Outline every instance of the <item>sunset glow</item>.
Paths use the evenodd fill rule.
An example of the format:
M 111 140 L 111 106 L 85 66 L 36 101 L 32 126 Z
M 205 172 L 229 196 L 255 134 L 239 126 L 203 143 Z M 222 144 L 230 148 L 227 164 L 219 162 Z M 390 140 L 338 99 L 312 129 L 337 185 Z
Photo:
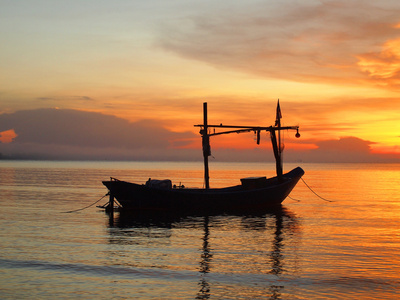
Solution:
M 17 137 L 13 129 L 1 132 L 0 133 L 0 142 L 3 143 L 11 143 L 15 137 Z
M 393 84 L 397 85 L 400 83 L 398 78 L 397 78 L 400 71 L 400 39 L 387 41 L 383 46 L 383 50 L 378 53 L 369 53 L 364 55 L 359 58 L 360 60 L 358 64 L 360 65 L 362 71 L 368 73 L 371 77 L 375 79 L 388 80 L 387 82 L 384 81 L 381 83 L 386 85 Z
M 0 1 L 0 36 L 2 41 L 0 67 L 0 153 L 11 155 L 15 153 L 48 153 L 55 144 L 70 153 L 79 153 L 79 147 L 96 148 L 101 158 L 109 152 L 131 153 L 136 158 L 159 151 L 157 158 L 162 157 L 162 151 L 200 149 L 198 129 L 192 126 L 202 122 L 202 102 L 209 102 L 209 123 L 217 123 L 262 126 L 274 125 L 276 101 L 280 99 L 285 125 L 300 125 L 301 139 L 295 140 L 292 133 L 285 134 L 286 149 L 302 154 L 318 150 L 325 141 L 330 141 L 330 148 L 349 142 L 348 137 L 356 138 L 368 148 L 362 150 L 365 155 L 385 155 L 392 160 L 400 160 L 400 16 L 400 4 L 394 1 L 262 1 L 237 1 L 233 4 L 227 1 L 152 1 L 148 2 L 126 1 L 69 1 L 67 6 L 59 1 Z M 212 149 L 249 149 L 270 147 L 267 134 L 259 147 L 250 133 L 213 139 Z M 62 126 L 48 113 L 45 124 L 32 116 L 37 109 L 52 109 L 57 107 L 60 111 L 74 110 L 86 113 L 80 126 Z M 109 119 L 110 139 L 102 135 L 106 129 L 93 129 L 93 113 L 100 114 L 95 118 L 108 115 L 121 119 Z M 110 140 L 109 145 L 85 144 L 78 134 L 86 129 L 89 136 Z M 137 139 L 138 150 L 113 140 Z M 28 133 L 31 126 L 39 126 L 35 132 L 47 132 L 45 137 Z M 150 134 L 132 133 L 128 128 L 141 130 Z M 152 138 L 162 139 L 162 149 Z M 67 136 L 58 143 L 53 142 L 61 135 Z

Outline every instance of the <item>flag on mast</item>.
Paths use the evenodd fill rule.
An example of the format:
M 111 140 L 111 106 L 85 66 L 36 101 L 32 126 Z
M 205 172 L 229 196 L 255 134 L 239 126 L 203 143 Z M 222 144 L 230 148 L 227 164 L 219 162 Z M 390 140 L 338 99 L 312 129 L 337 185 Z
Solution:
M 278 100 L 276 112 L 276 117 L 275 126 L 279 126 L 280 128 L 281 124 L 280 119 L 282 118 L 281 109 L 280 110 L 279 98 Z

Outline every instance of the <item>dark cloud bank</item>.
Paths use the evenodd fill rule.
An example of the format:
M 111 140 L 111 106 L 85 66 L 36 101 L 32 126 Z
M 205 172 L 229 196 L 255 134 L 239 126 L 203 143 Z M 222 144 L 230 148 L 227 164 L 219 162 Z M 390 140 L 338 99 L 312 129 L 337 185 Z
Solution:
M 0 144 L 0 152 L 5 158 L 48 159 L 78 159 L 101 160 L 170 160 L 178 159 L 181 154 L 185 160 L 189 158 L 187 153 L 173 148 L 173 142 L 193 138 L 193 134 L 188 132 L 178 133 L 171 132 L 164 128 L 156 121 L 145 120 L 133 123 L 117 117 L 98 113 L 73 110 L 49 109 L 39 109 L 37 110 L 21 111 L 11 114 L 0 115 L 0 131 L 14 129 L 17 136 L 12 143 Z
M 153 120 L 145 120 L 132 123 L 124 119 L 98 113 L 73 110 L 49 109 L 19 111 L 12 114 L 0 114 L 0 132 L 13 129 L 18 136 L 10 143 L 0 143 L 1 158 L 16 159 L 92 160 L 158 160 L 162 161 L 173 160 L 186 161 L 201 160 L 201 141 L 199 136 L 191 132 L 176 133 L 165 129 L 160 122 Z M 285 153 L 285 162 L 387 162 L 399 160 L 394 157 L 374 154 L 370 152 L 370 142 L 353 137 L 341 138 L 342 139 L 316 142 L 318 149 L 303 151 L 295 151 L 288 149 Z M 217 149 L 212 152 L 216 161 L 274 161 L 272 151 L 256 148 L 251 150 Z M 198 142 L 198 149 L 185 149 L 181 147 L 194 141 Z M 249 143 L 253 142 L 249 136 Z

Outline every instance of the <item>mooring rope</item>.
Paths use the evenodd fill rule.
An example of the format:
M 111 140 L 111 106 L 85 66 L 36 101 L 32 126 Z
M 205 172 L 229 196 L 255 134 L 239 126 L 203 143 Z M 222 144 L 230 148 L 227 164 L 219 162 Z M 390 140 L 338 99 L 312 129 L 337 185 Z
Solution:
M 334 202 L 336 201 L 326 199 L 319 195 L 307 184 L 303 178 L 301 178 L 301 179 L 305 185 L 306 185 L 308 189 L 318 197 L 323 200 L 329 202 Z M 302 200 L 295 199 L 289 196 L 287 196 L 291 199 L 295 201 L 299 202 Z
M 83 210 L 88 208 L 94 205 L 99 202 L 107 196 L 110 194 L 108 193 L 107 193 L 95 202 L 87 206 L 76 210 L 61 212 L 62 213 L 71 213 Z
M 302 202 L 301 201 L 300 199 L 296 199 L 292 197 L 289 195 L 288 194 L 288 198 L 289 198 L 294 201 L 298 202 Z
M 318 197 L 323 200 L 329 202 L 334 202 L 333 200 L 329 200 L 324 198 L 319 195 L 307 184 L 303 178 L 300 179 L 303 181 L 303 182 L 310 190 L 311 191 Z

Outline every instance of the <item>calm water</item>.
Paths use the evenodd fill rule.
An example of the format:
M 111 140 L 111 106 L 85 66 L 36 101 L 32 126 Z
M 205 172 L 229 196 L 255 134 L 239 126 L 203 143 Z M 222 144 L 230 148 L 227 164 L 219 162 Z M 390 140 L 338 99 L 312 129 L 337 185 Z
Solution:
M 306 172 L 304 179 L 319 195 L 335 202 L 327 202 L 317 197 L 301 181 L 284 204 L 282 210 L 261 215 L 223 216 L 192 216 L 177 218 L 115 215 L 113 223 L 105 213 L 94 206 L 75 213 L 64 212 L 85 207 L 100 199 L 106 192 L 100 181 L 112 177 L 144 183 L 149 177 L 158 179 L 171 178 L 175 184 L 202 186 L 202 163 L 178 163 L 46 162 L 0 161 L 1 223 L 0 242 L 0 293 L 2 299 L 274 299 L 392 299 L 400 297 L 400 165 L 370 164 L 300 164 Z M 211 186 L 216 187 L 239 183 L 238 178 L 259 175 L 273 176 L 273 164 L 214 164 L 210 164 Z M 286 170 L 295 166 L 286 164 Z M 107 202 L 106 197 L 99 204 Z

